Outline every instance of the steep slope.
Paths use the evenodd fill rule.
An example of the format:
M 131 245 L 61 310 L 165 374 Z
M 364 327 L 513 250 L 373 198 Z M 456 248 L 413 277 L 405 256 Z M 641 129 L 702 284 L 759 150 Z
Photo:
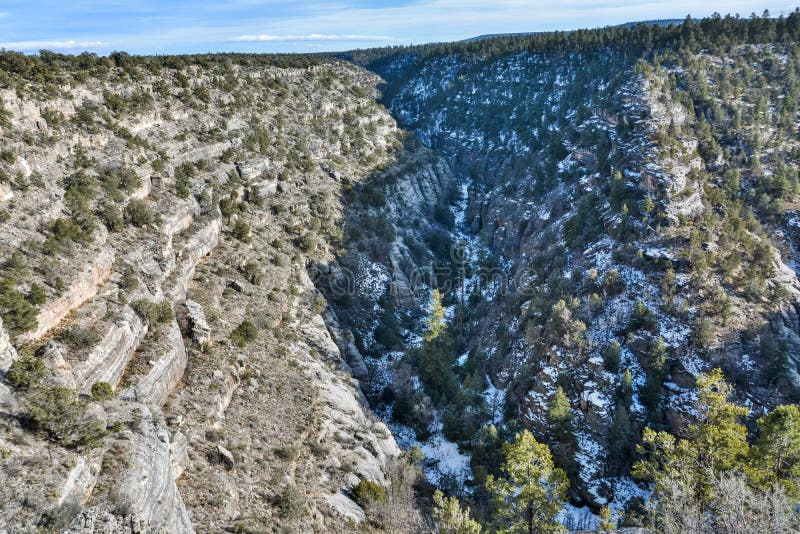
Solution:
M 363 478 L 387 486 L 406 465 L 390 432 L 371 413 L 343 355 L 325 324 L 337 322 L 309 279 L 310 266 L 330 262 L 344 221 L 343 192 L 370 180 L 378 169 L 392 166 L 403 145 L 393 119 L 373 101 L 376 76 L 343 63 L 293 60 L 231 56 L 147 59 L 44 56 L 33 58 L 7 52 L 2 55 L 2 137 L 0 228 L 3 271 L 0 340 L 2 424 L 0 435 L 0 523 L 14 531 L 129 532 L 255 531 L 275 525 L 305 531 L 333 531 L 366 521 L 350 492 Z M 419 518 L 409 501 L 387 504 L 406 513 L 402 529 L 410 529 Z
M 797 178 L 795 170 L 797 118 L 797 48 L 793 39 L 769 33 L 757 18 L 749 25 L 729 19 L 712 19 L 663 30 L 637 28 L 609 44 L 585 45 L 602 34 L 581 36 L 496 40 L 486 44 L 438 45 L 379 53 L 354 53 L 387 79 L 383 100 L 402 125 L 443 155 L 467 194 L 468 205 L 461 230 L 472 254 L 457 289 L 449 294 L 461 347 L 446 357 L 458 376 L 462 395 L 479 395 L 466 411 L 460 401 L 434 402 L 439 412 L 455 414 L 447 434 L 472 456 L 476 506 L 480 512 L 480 481 L 497 466 L 485 451 L 494 434 L 479 431 L 481 424 L 498 421 L 485 400 L 496 391 L 505 402 L 505 435 L 522 424 L 548 443 L 571 478 L 574 504 L 623 506 L 633 487 L 626 478 L 636 440 L 645 425 L 679 431 L 694 417 L 695 377 L 720 365 L 756 417 L 772 406 L 796 400 L 798 360 L 798 304 L 800 285 L 795 271 Z M 556 419 L 557 389 L 566 392 L 571 413 L 567 419 Z M 442 384 L 425 384 L 423 394 L 435 399 Z M 792 32 L 798 20 L 795 13 L 780 31 Z M 642 42 L 656 43 L 656 51 L 638 48 Z

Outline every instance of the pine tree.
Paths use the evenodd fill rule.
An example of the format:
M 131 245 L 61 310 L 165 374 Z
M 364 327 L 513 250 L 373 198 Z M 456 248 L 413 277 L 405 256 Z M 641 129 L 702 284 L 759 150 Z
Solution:
M 566 441 L 572 434 L 572 415 L 569 401 L 561 386 L 558 386 L 549 411 L 549 422 L 556 436 L 559 441 Z
M 603 506 L 600 511 L 600 522 L 598 526 L 599 532 L 611 532 L 616 530 L 616 522 L 612 518 L 611 509 L 607 506 Z
M 428 321 L 428 328 L 424 337 L 422 346 L 416 352 L 415 356 L 420 379 L 425 387 L 425 391 L 436 404 L 441 398 L 452 399 L 458 394 L 458 380 L 453 370 L 454 356 L 452 344 L 452 338 L 448 331 L 445 310 L 442 304 L 442 297 L 438 290 L 433 290 L 431 312 Z
M 631 406 L 633 393 L 633 381 L 630 369 L 626 369 L 620 381 L 620 383 L 617 389 L 617 395 L 623 406 L 627 407 Z
M 615 340 L 614 340 L 603 350 L 602 355 L 604 362 L 604 366 L 606 370 L 612 373 L 618 373 L 621 359 L 621 348 L 619 343 Z
M 701 465 L 707 466 L 715 472 L 733 469 L 740 465 L 748 452 L 747 433 L 746 427 L 738 422 L 739 418 L 746 417 L 749 413 L 749 408 L 737 406 L 728 400 L 732 392 L 732 386 L 725 381 L 721 369 L 717 368 L 707 375 L 700 375 L 697 380 L 698 394 L 698 412 L 700 423 L 689 427 L 687 434 L 694 444 L 697 452 L 697 459 Z
M 443 493 L 437 489 L 433 494 L 434 506 L 432 516 L 439 534 L 479 534 L 483 531 L 481 525 L 477 522 L 470 518 L 470 507 L 462 509 L 457 498 L 453 497 L 445 498 Z
M 612 473 L 622 475 L 626 473 L 633 455 L 633 451 L 634 433 L 631 424 L 628 412 L 622 403 L 618 403 L 615 410 L 612 425 L 609 431 L 608 441 L 610 445 L 609 450 L 608 464 Z
M 789 405 L 776 407 L 772 412 L 758 420 L 760 435 L 751 451 L 751 461 L 754 471 L 752 475 L 760 487 L 766 488 L 777 483 L 781 484 L 788 495 L 796 501 L 800 496 L 800 408 L 796 405 Z
M 561 511 L 568 486 L 566 474 L 561 469 L 555 468 L 549 448 L 545 445 L 538 442 L 529 431 L 525 430 L 517 434 L 514 441 L 504 445 L 504 459 L 501 469 L 502 475 L 496 478 L 491 475 L 487 478 L 486 487 L 493 496 L 493 503 L 496 510 L 497 532 L 503 534 L 526 534 L 560 532 L 565 529 L 556 521 L 557 514 Z
M 636 449 L 646 457 L 633 466 L 632 474 L 636 477 L 654 481 L 654 501 L 674 499 L 672 493 L 678 484 L 691 492 L 690 500 L 698 504 L 701 511 L 705 509 L 714 497 L 712 489 L 719 476 L 724 472 L 743 468 L 749 453 L 749 446 L 746 439 L 746 428 L 736 420 L 748 414 L 748 409 L 736 406 L 728 400 L 732 389 L 725 381 L 720 369 L 716 369 L 707 375 L 701 375 L 697 378 L 699 423 L 689 426 L 686 431 L 687 439 L 677 439 L 667 432 L 657 432 L 647 427 L 643 433 L 642 444 Z
M 446 316 L 446 311 L 442 303 L 442 296 L 438 289 L 435 289 L 432 294 L 432 301 L 430 315 L 428 319 L 427 330 L 424 337 L 425 341 L 430 341 L 434 340 L 444 333 L 447 327 Z

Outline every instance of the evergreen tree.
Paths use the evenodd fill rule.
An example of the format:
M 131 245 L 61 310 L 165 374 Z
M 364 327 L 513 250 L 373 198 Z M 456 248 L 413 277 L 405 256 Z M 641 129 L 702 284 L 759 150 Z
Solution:
M 614 474 L 621 475 L 626 474 L 630 465 L 633 454 L 634 434 L 629 415 L 625 407 L 622 403 L 617 403 L 614 413 L 612 424 L 609 433 L 608 441 L 610 445 L 608 452 L 608 463 L 610 471 Z
M 611 509 L 607 506 L 603 506 L 600 511 L 600 522 L 598 526 L 599 532 L 611 532 L 616 530 L 616 524 L 612 517 Z
M 603 351 L 602 354 L 605 369 L 612 373 L 617 373 L 619 369 L 621 357 L 621 348 L 619 343 L 614 339 Z
M 719 476 L 724 472 L 743 467 L 749 452 L 749 447 L 746 438 L 746 428 L 737 421 L 748 414 L 748 409 L 736 406 L 728 400 L 732 390 L 730 385 L 726 383 L 720 369 L 716 369 L 707 375 L 701 375 L 697 378 L 699 423 L 686 428 L 687 439 L 677 439 L 667 432 L 658 432 L 646 427 L 642 437 L 642 445 L 636 448 L 646 457 L 634 465 L 632 473 L 636 477 L 654 481 L 653 497 L 657 507 L 660 500 L 668 500 L 678 482 L 691 492 L 691 500 L 699 504 L 702 512 L 714 497 L 712 489 Z
M 631 406 L 633 393 L 633 381 L 630 369 L 626 369 L 620 381 L 617 391 L 617 396 L 623 406 L 627 407 Z
M 550 425 L 559 441 L 567 441 L 571 436 L 573 431 L 572 424 L 572 416 L 569 401 L 561 386 L 558 386 L 549 410 L 549 419 Z
M 432 294 L 432 301 L 430 313 L 427 323 L 427 330 L 424 339 L 426 342 L 435 340 L 444 333 L 447 328 L 446 315 L 446 311 L 442 303 L 442 296 L 438 289 L 435 289 Z
M 427 393 L 437 405 L 441 399 L 454 399 L 458 392 L 458 380 L 453 370 L 454 356 L 451 337 L 446 320 L 445 308 L 442 304 L 442 297 L 438 290 L 433 290 L 431 313 L 428 320 L 428 328 L 424 337 L 422 346 L 415 352 L 415 357 L 420 379 L 425 387 Z
M 499 477 L 489 476 L 486 485 L 493 498 L 498 533 L 509 534 L 528 534 L 554 532 L 560 532 L 565 529 L 556 521 L 557 514 L 561 511 L 568 486 L 566 474 L 560 469 L 554 467 L 550 451 L 546 445 L 539 443 L 529 431 L 524 430 L 517 434 L 514 441 L 504 445 L 504 459 Z
M 479 534 L 483 531 L 481 525 L 477 522 L 470 518 L 470 507 L 462 509 L 457 498 L 453 497 L 445 498 L 443 493 L 437 489 L 434 493 L 433 497 L 434 505 L 432 516 L 439 534 Z
M 783 486 L 787 494 L 795 500 L 800 499 L 800 408 L 796 405 L 789 405 L 776 407 L 772 412 L 758 420 L 760 435 L 751 451 L 753 471 L 753 477 L 762 488 L 779 483 Z

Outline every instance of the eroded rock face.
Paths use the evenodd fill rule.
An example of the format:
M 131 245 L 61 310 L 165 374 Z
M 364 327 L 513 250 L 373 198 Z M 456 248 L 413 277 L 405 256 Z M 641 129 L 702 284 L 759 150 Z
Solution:
M 401 143 L 394 120 L 372 101 L 378 78 L 356 67 L 334 64 L 303 69 L 233 67 L 231 78 L 247 95 L 247 106 L 212 83 L 218 76 L 196 66 L 186 67 L 193 84 L 206 84 L 213 95 L 208 106 L 189 106 L 169 92 L 147 91 L 154 99 L 141 110 L 112 111 L 115 129 L 82 123 L 85 110 L 105 106 L 109 91 L 128 99 L 134 89 L 118 80 L 88 78 L 63 89 L 70 95 L 49 98 L 0 90 L 4 105 L 12 112 L 12 128 L 1 133 L 12 152 L 19 152 L 13 171 L 43 184 L 3 201 L 11 219 L 0 224 L 0 263 L 15 249 L 30 251 L 31 261 L 47 261 L 47 273 L 37 270 L 17 287 L 24 296 L 34 282 L 45 288 L 46 301 L 38 309 L 36 326 L 14 341 L 0 328 L 0 372 L 17 357 L 12 341 L 32 347 L 45 362 L 47 386 L 65 386 L 82 394 L 86 412 L 109 431 L 89 453 L 66 451 L 18 428 L 11 451 L 14 462 L 53 455 L 64 466 L 45 475 L 34 468 L 6 482 L 31 489 L 18 498 L 1 491 L 0 517 L 21 529 L 33 528 L 51 507 L 44 493 L 58 495 L 57 508 L 76 515 L 64 530 L 71 533 L 212 532 L 237 528 L 243 516 L 258 518 L 260 529 L 279 522 L 278 496 L 289 485 L 297 487 L 310 513 L 290 525 L 298 531 L 338 531 L 352 518 L 364 520 L 353 501 L 344 504 L 350 512 L 339 515 L 325 498 L 353 485 L 353 473 L 385 482 L 386 461 L 400 453 L 390 433 L 376 426 L 358 384 L 346 368 L 367 379 L 365 363 L 350 339 L 341 353 L 319 313 L 320 298 L 307 277 L 306 265 L 333 260 L 329 248 L 344 221 L 343 186 L 368 180 L 379 167 L 392 161 Z M 86 198 L 90 211 L 102 214 L 95 229 L 79 243 L 53 230 L 72 216 L 64 188 L 79 167 L 99 184 Z M 16 414 L 25 404 L 0 380 L 0 412 Z M 51 144 L 26 148 L 21 135 L 47 131 Z M 300 91 L 317 77 L 333 80 L 327 89 Z M 45 108 L 64 114 L 59 124 L 49 124 L 40 116 Z M 255 328 L 255 339 L 234 335 L 245 320 Z M 123 214 L 121 226 L 106 219 L 109 204 Z M 112 400 L 93 400 L 88 396 L 97 383 L 96 399 L 104 399 L 105 382 L 114 388 Z M 103 180 L 120 174 L 130 183 L 117 189 Z M 140 82 L 145 88 L 162 79 L 143 72 Z M 288 122 L 299 127 L 290 134 L 272 125 Z M 0 430 L 0 447 L 12 441 Z M 303 154 L 299 163 L 286 155 Z M 175 71 L 165 77 L 171 88 Z M 431 193 L 422 186 L 420 199 Z
M 2 319 L 0 317 L 0 372 L 5 373 L 13 361 L 17 358 L 17 354 L 16 350 L 12 344 L 9 336 L 2 323 Z
M 137 431 L 128 432 L 126 438 L 126 467 L 120 477 L 117 492 L 117 509 L 108 509 L 108 504 L 97 506 L 94 517 L 102 517 L 109 511 L 138 524 L 142 532 L 162 532 L 193 533 L 194 529 L 177 488 L 173 474 L 172 450 L 170 446 L 170 435 L 162 419 L 153 417 L 149 408 L 143 404 L 132 403 L 124 407 L 130 417 L 138 426 Z
M 211 327 L 208 324 L 203 307 L 197 302 L 191 300 L 187 300 L 184 304 L 185 312 L 184 319 L 186 322 L 186 332 L 196 348 L 200 348 L 212 345 Z
M 162 406 L 177 383 L 183 376 L 187 361 L 187 353 L 181 333 L 176 322 L 172 320 L 166 328 L 165 339 L 159 354 L 150 355 L 152 363 L 150 370 L 135 385 L 121 393 L 121 398 L 132 399 L 138 402 Z
M 57 300 L 42 307 L 37 317 L 38 326 L 32 331 L 20 336 L 20 342 L 28 342 L 37 340 L 53 328 L 71 312 L 93 297 L 97 292 L 99 286 L 110 276 L 114 257 L 113 251 L 103 249 L 94 259 L 79 275 L 67 291 Z
M 132 355 L 137 348 L 148 331 L 148 326 L 131 308 L 126 306 L 121 315 L 109 327 L 102 339 L 90 353 L 86 359 L 73 366 L 75 379 L 78 389 L 83 392 L 88 392 L 94 383 L 100 381 L 107 382 L 113 386 L 118 384 Z

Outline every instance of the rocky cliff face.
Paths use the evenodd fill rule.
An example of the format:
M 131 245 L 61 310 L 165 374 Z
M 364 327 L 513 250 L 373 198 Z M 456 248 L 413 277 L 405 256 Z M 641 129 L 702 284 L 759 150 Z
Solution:
M 0 432 L 0 523 L 14 532 L 42 528 L 67 532 L 181 532 L 260 529 L 274 524 L 306 531 L 338 531 L 367 520 L 363 509 L 352 500 L 351 490 L 362 478 L 388 485 L 388 466 L 401 454 L 390 432 L 371 412 L 354 376 L 366 378 L 363 360 L 308 276 L 317 265 L 330 264 L 348 214 L 340 196 L 354 188 L 368 187 L 378 169 L 395 166 L 402 143 L 393 119 L 373 101 L 377 77 L 355 67 L 333 62 L 294 69 L 221 60 L 208 65 L 163 66 L 117 65 L 48 91 L 21 73 L 11 77 L 18 88 L 0 90 L 10 120 L 3 130 L 1 250 L 5 278 L 0 336 L 0 402 L 4 423 Z M 436 202 L 445 168 L 439 165 L 405 197 L 405 209 L 421 209 Z M 85 433 L 70 440 L 33 406 L 68 413 Z
M 456 230 L 472 252 L 472 273 L 465 282 L 471 305 L 458 321 L 465 322 L 465 366 L 488 376 L 482 395 L 501 394 L 506 422 L 530 427 L 560 453 L 574 483 L 573 502 L 594 507 L 610 502 L 621 506 L 631 495 L 629 482 L 617 478 L 627 461 L 616 453 L 622 436 L 635 436 L 644 425 L 666 426 L 676 432 L 693 416 L 694 377 L 715 366 L 723 366 L 755 413 L 796 396 L 798 283 L 793 238 L 795 181 L 786 170 L 795 142 L 780 128 L 762 126 L 778 121 L 779 101 L 760 102 L 761 120 L 749 114 L 757 92 L 733 80 L 749 60 L 758 72 L 762 65 L 789 64 L 790 51 L 768 47 L 739 47 L 722 57 L 705 54 L 659 62 L 654 68 L 608 48 L 574 53 L 527 52 L 489 57 L 440 54 L 387 56 L 374 64 L 387 81 L 383 100 L 404 127 L 415 131 L 422 142 L 443 154 L 468 202 Z M 574 428 L 572 439 L 558 441 L 549 412 L 558 386 L 569 396 Z M 784 69 L 763 75 L 778 100 Z M 459 441 L 461 452 L 476 450 L 475 437 Z M 746 124 L 734 135 L 733 115 Z M 487 410 L 484 422 L 496 420 Z
M 795 400 L 800 382 L 800 283 L 797 276 L 796 110 L 787 98 L 800 55 L 780 46 L 751 46 L 642 59 L 614 47 L 594 46 L 575 51 L 530 49 L 487 55 L 390 53 L 372 66 L 384 79 L 383 109 L 375 100 L 380 78 L 349 63 L 303 59 L 293 67 L 254 57 L 84 58 L 38 70 L 7 61 L 0 76 L 0 264 L 0 523 L 14 532 L 258 532 L 265 528 L 323 532 L 356 530 L 419 531 L 429 527 L 409 496 L 413 473 L 398 447 L 421 446 L 428 481 L 473 500 L 475 514 L 486 515 L 484 480 L 497 469 L 500 444 L 523 426 L 548 443 L 572 482 L 565 526 L 592 526 L 599 506 L 621 507 L 644 492 L 627 477 L 635 443 L 644 425 L 679 432 L 693 417 L 697 374 L 721 366 L 755 416 L 779 402 Z M 446 335 L 433 344 L 424 338 L 439 294 Z M 362 480 L 390 489 L 383 505 L 355 498 Z M 565 397 L 568 414 L 551 409 Z

